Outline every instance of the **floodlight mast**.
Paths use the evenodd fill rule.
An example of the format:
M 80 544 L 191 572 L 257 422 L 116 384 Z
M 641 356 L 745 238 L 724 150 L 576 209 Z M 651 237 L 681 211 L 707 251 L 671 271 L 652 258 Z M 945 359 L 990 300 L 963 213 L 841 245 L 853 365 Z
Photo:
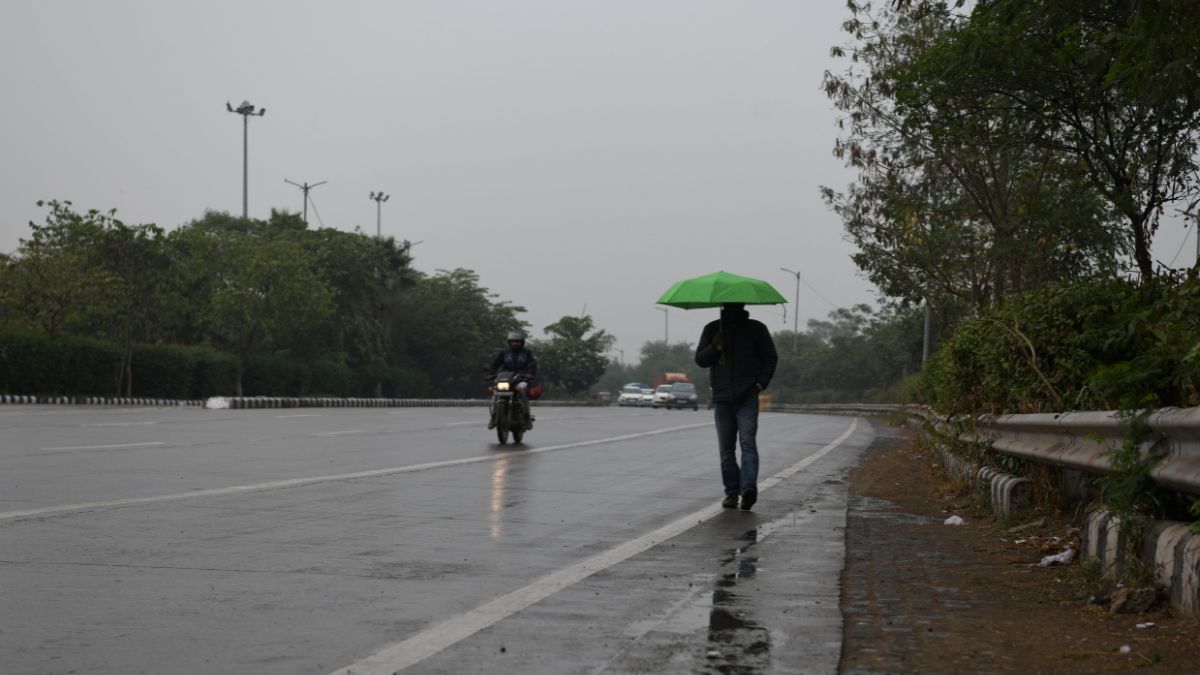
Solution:
M 291 181 L 285 178 L 285 182 L 297 187 L 301 189 L 304 197 L 303 212 L 303 219 L 305 224 L 308 225 L 307 214 L 307 209 L 309 201 L 309 191 L 316 187 L 327 183 L 327 181 L 322 181 L 311 185 L 306 182 L 301 184 Z
M 250 116 L 255 115 L 262 117 L 265 113 L 265 108 L 256 109 L 250 102 L 244 100 L 237 108 L 233 108 L 227 100 L 226 108 L 228 112 L 235 113 L 243 116 L 244 123 L 243 146 L 243 210 L 242 215 L 243 219 L 248 219 L 248 120 Z
M 377 239 L 381 238 L 381 203 L 387 201 L 390 197 L 390 195 L 385 194 L 381 191 L 379 192 L 371 192 L 369 198 L 377 202 Z

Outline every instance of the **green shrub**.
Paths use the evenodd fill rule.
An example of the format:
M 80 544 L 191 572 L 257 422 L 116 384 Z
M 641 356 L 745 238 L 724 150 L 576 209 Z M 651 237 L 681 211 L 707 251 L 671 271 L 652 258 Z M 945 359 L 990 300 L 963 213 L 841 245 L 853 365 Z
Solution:
M 192 393 L 195 368 L 194 361 L 194 349 L 175 345 L 138 345 L 133 350 L 132 365 L 132 391 L 134 396 L 150 398 L 189 399 Z
M 1170 405 L 1186 406 L 1200 404 L 1197 388 L 1200 372 L 1200 282 L 1159 279 L 1145 284 L 1119 280 L 1061 284 L 1009 299 L 965 322 L 925 366 L 922 388 L 936 409 L 946 413 L 995 414 L 1107 409 L 1133 409 Z
M 0 392 L 8 394 L 61 395 L 95 395 L 110 396 L 116 394 L 121 360 L 121 351 L 111 344 L 95 339 L 73 336 L 47 336 L 11 330 L 0 333 Z
M 325 359 L 312 362 L 309 366 L 310 378 L 309 386 L 304 395 L 319 396 L 358 396 L 358 385 L 356 375 L 352 369 L 343 362 Z
M 235 356 L 209 347 L 191 347 L 193 370 L 190 399 L 205 399 L 215 396 L 232 396 L 236 391 L 238 367 L 238 361 Z
M 390 367 L 386 371 L 383 381 L 382 391 L 385 398 L 415 398 L 431 395 L 432 389 L 428 376 L 423 372 L 415 368 L 395 367 Z M 486 390 L 481 381 L 481 397 L 486 394 Z
M 284 356 L 273 354 L 257 354 L 246 358 L 242 381 L 244 396 L 302 396 L 309 390 L 310 375 L 308 367 Z

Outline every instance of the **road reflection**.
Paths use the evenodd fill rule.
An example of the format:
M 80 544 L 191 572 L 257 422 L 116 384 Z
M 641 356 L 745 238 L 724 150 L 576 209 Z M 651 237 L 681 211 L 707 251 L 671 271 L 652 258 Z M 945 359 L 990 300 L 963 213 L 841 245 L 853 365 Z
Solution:
M 728 551 L 722 562 L 722 568 L 732 565 L 732 570 L 716 578 L 709 614 L 707 659 L 709 667 L 720 673 L 747 673 L 764 672 L 770 664 L 770 632 L 752 618 L 748 604 L 734 590 L 740 581 L 754 578 L 758 573 L 758 556 L 750 551 L 759 539 L 759 532 L 757 527 L 744 533 L 738 538 L 739 546 Z
M 503 533 L 504 520 L 503 513 L 505 506 L 505 495 L 510 459 L 509 455 L 503 455 L 494 463 L 491 479 L 491 494 L 489 518 L 490 522 L 490 536 L 494 539 L 500 538 Z

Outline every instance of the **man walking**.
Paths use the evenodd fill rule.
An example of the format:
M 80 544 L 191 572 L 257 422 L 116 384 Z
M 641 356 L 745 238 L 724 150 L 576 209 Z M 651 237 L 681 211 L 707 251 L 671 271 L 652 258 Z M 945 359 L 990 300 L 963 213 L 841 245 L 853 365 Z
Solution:
M 778 357 L 770 332 L 763 323 L 751 319 L 743 304 L 726 303 L 722 305 L 720 319 L 705 325 L 695 355 L 695 363 L 710 370 L 710 381 L 725 497 L 721 505 L 731 509 L 740 505 L 741 510 L 748 511 L 757 500 L 758 455 L 756 441 L 758 418 L 758 393 L 767 388 L 776 368 Z M 741 464 L 737 462 L 736 448 L 740 440 Z

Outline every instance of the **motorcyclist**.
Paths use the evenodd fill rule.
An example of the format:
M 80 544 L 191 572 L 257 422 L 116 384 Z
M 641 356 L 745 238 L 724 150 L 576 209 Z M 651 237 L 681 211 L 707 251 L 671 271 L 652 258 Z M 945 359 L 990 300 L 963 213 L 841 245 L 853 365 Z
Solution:
M 536 359 L 531 351 L 525 347 L 525 335 L 519 331 L 512 331 L 506 337 L 507 347 L 497 351 L 485 368 L 488 380 L 494 379 L 497 372 L 510 372 L 522 376 L 523 380 L 517 384 L 518 395 L 524 409 L 527 428 L 532 428 L 533 417 L 527 399 L 526 390 L 537 377 L 538 368 Z M 489 421 L 488 429 L 495 428 L 496 421 L 494 417 Z

